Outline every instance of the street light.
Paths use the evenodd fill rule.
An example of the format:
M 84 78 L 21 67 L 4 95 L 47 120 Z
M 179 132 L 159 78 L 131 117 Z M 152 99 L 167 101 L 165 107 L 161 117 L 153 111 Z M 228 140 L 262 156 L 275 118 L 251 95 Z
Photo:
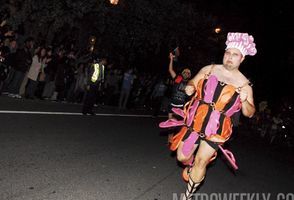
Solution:
M 96 41 L 96 37 L 94 36 L 90 36 L 89 41 L 90 46 L 89 47 L 89 51 L 92 52 L 94 51 L 94 49 Z
M 119 1 L 120 0 L 109 0 L 112 5 L 117 5 Z
M 214 32 L 215 30 L 215 34 L 216 32 L 217 34 L 221 32 L 221 28 L 220 27 L 216 27 L 218 28 L 215 28 Z
M 90 36 L 89 41 L 89 42 L 91 45 L 95 45 L 96 41 L 96 37 L 94 36 Z

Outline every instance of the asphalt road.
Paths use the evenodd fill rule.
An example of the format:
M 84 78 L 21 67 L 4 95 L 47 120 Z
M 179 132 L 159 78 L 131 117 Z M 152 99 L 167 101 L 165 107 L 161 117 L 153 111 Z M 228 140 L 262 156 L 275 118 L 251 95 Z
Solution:
M 165 118 L 152 118 L 149 113 L 141 110 L 131 110 L 122 112 L 112 107 L 100 106 L 95 109 L 101 115 L 95 116 L 86 116 L 80 115 L 81 105 L 32 100 L 14 99 L 0 96 L 0 200 L 177 200 L 179 194 L 184 192 L 186 184 L 181 179 L 182 168 L 178 165 L 174 156 L 168 149 L 166 145 L 166 135 L 158 127 L 158 123 Z M 273 200 L 278 193 L 289 194 L 293 194 L 294 177 L 293 172 L 293 154 L 268 146 L 255 135 L 242 128 L 236 140 L 231 141 L 229 147 L 234 153 L 240 168 L 235 174 L 222 159 L 220 152 L 217 160 L 209 167 L 206 179 L 198 192 L 204 194 L 223 193 L 270 193 Z M 46 111 L 51 113 L 37 113 Z M 17 111 L 27 111 L 21 113 Z

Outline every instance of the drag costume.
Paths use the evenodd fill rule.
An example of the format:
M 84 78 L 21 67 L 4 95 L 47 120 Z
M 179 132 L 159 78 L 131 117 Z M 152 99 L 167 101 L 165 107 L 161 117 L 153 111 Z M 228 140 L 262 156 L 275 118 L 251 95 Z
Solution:
M 159 124 L 161 128 L 173 127 L 178 126 L 182 126 L 180 132 L 174 136 L 170 149 L 175 152 L 182 140 L 184 143 L 182 153 L 186 156 L 191 155 L 194 145 L 200 140 L 198 139 L 204 140 L 213 148 L 217 150 L 219 148 L 223 151 L 235 169 L 237 168 L 233 154 L 227 150 L 225 150 L 220 146 L 231 137 L 232 127 L 231 116 L 241 110 L 241 103 L 239 93 L 241 89 L 244 85 L 238 88 L 228 84 L 218 81 L 216 76 L 215 76 L 210 73 L 199 81 L 196 90 L 196 94 L 185 106 L 183 110 L 178 108 L 173 108 L 172 111 L 183 118 L 183 120 L 171 119 Z M 213 65 L 211 69 L 213 71 Z
M 183 177 L 188 184 L 183 200 L 192 199 L 193 195 L 197 188 L 204 178 L 205 174 L 200 181 L 196 182 L 191 179 L 191 171 L 194 166 L 193 163 L 194 153 L 200 140 L 204 141 L 215 150 L 215 155 L 210 158 L 210 161 L 216 158 L 216 153 L 219 148 L 235 170 L 238 169 L 233 154 L 229 151 L 224 149 L 222 146 L 230 137 L 232 133 L 232 116 L 236 113 L 240 112 L 242 105 L 240 94 L 242 88 L 248 85 L 249 81 L 238 87 L 222 82 L 212 73 L 214 65 L 212 65 L 209 72 L 194 85 L 195 89 L 195 95 L 184 107 L 184 109 L 177 108 L 173 108 L 172 111 L 179 116 L 182 117 L 182 120 L 172 119 L 163 122 L 158 125 L 162 128 L 181 126 L 181 130 L 173 138 L 170 148 L 173 151 L 177 150 L 181 143 L 181 152 L 187 160 L 184 164 L 189 166 L 183 171 Z M 253 37 L 245 33 L 228 33 L 226 44 L 227 45 L 226 50 L 230 48 L 234 48 L 239 50 L 243 57 L 242 60 L 247 55 L 255 55 L 257 51 L 255 45 Z

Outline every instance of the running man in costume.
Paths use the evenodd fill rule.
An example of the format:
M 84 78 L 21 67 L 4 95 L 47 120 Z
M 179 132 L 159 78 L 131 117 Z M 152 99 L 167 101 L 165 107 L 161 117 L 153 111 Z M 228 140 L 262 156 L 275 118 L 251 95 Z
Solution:
M 257 52 L 253 37 L 245 33 L 228 33 L 225 52 L 223 58 L 223 64 L 216 64 L 203 67 L 188 84 L 185 90 L 188 95 L 193 95 L 192 99 L 186 104 L 184 110 L 178 109 L 173 109 L 174 112 L 183 118 L 183 120 L 177 120 L 173 119 L 160 123 L 160 127 L 165 127 L 182 126 L 180 132 L 174 136 L 170 150 L 177 150 L 177 159 L 188 166 L 183 173 L 183 177 L 188 183 L 183 200 L 189 200 L 193 198 L 193 194 L 205 177 L 207 166 L 211 160 L 216 157 L 216 152 L 220 149 L 236 170 L 237 168 L 233 154 L 227 150 L 223 149 L 222 145 L 230 138 L 232 131 L 232 123 L 231 119 L 232 115 L 240 111 L 247 117 L 252 117 L 255 112 L 255 109 L 252 88 L 248 80 L 239 70 L 239 66 L 244 60 L 246 55 L 254 56 Z

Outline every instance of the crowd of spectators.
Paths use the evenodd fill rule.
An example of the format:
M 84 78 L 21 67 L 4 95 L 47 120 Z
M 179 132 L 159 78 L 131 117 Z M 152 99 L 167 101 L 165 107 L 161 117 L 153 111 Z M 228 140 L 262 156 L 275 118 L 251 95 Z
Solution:
M 13 98 L 23 99 L 55 101 L 73 103 L 82 103 L 87 92 L 88 68 L 93 62 L 93 53 L 87 49 L 83 50 L 76 49 L 74 44 L 68 45 L 64 44 L 54 45 L 45 45 L 41 44 L 31 37 L 21 37 L 17 32 L 9 30 L 9 26 L 3 25 L 0 29 L 0 94 Z M 96 104 L 105 105 L 117 106 L 121 109 L 133 108 L 154 109 L 154 116 L 161 112 L 165 112 L 165 107 L 168 103 L 168 94 L 170 83 L 165 76 L 138 71 L 139 66 L 117 66 L 123 64 L 113 64 L 109 59 L 105 71 L 105 79 L 99 90 Z M 99 53 L 95 55 L 95 59 L 99 58 Z

